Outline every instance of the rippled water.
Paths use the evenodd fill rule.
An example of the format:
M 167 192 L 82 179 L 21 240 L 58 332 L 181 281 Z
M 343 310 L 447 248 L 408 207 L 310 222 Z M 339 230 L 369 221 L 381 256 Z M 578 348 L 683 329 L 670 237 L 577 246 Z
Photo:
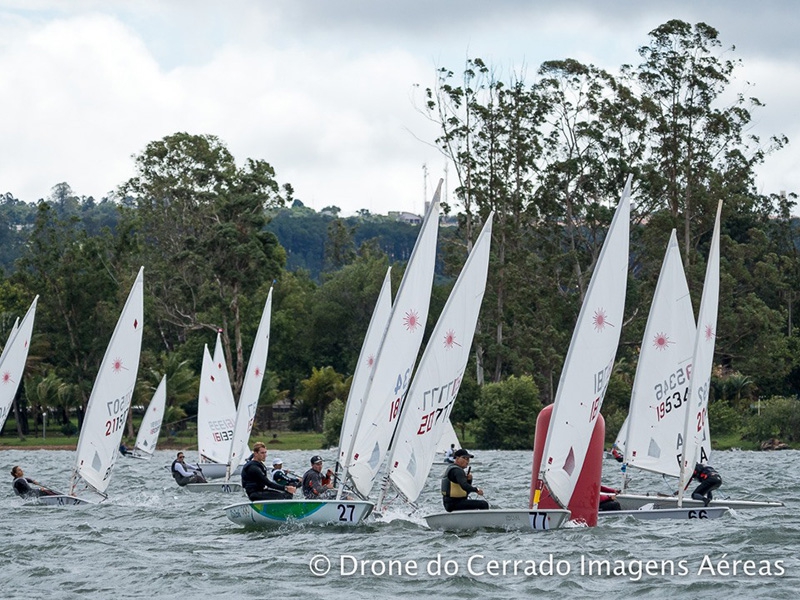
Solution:
M 796 598 L 800 584 L 800 563 L 796 556 L 800 541 L 800 452 L 716 452 L 713 458 L 725 481 L 719 496 L 783 499 L 786 508 L 736 512 L 717 521 L 604 521 L 596 528 L 579 527 L 539 533 L 484 532 L 462 535 L 426 530 L 420 517 L 407 517 L 398 505 L 384 519 L 352 530 L 296 526 L 279 531 L 247 531 L 227 520 L 221 508 L 245 497 L 192 494 L 177 488 L 166 468 L 175 452 L 159 451 L 151 462 L 121 459 L 115 471 L 107 502 L 98 506 L 63 508 L 26 505 L 12 494 L 10 468 L 19 463 L 30 477 L 64 490 L 74 457 L 73 451 L 0 451 L 0 464 L 7 476 L 6 494 L 0 494 L 0 506 L 4 514 L 0 531 L 0 595 L 4 598 L 263 598 L 392 598 L 407 594 L 440 598 L 515 598 L 544 593 L 560 599 L 593 597 L 692 598 Z M 525 508 L 528 496 L 531 452 L 478 451 L 473 468 L 476 482 L 487 490 L 487 499 L 496 507 Z M 440 511 L 437 478 L 442 469 L 437 464 L 420 501 L 422 512 Z M 302 471 L 312 451 L 279 451 L 287 467 Z M 636 490 L 667 491 L 666 483 L 642 475 L 633 483 Z M 616 573 L 598 575 L 596 565 L 590 574 L 588 561 L 615 560 Z M 617 463 L 605 461 L 604 483 L 618 485 Z M 313 577 L 309 565 L 313 558 L 316 567 L 330 561 L 331 571 L 324 577 Z M 755 573 L 732 572 L 734 561 L 754 561 Z M 536 575 L 523 572 L 534 562 Z M 671 564 L 675 574 L 660 572 Z M 729 563 L 731 572 L 716 572 Z

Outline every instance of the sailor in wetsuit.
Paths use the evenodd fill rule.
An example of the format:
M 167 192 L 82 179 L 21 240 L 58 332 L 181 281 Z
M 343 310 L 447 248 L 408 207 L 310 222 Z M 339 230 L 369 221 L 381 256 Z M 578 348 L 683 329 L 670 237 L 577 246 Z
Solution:
M 699 481 L 700 483 L 692 493 L 692 498 L 696 500 L 701 500 L 706 507 L 712 499 L 712 492 L 720 487 L 722 483 L 721 477 L 713 467 L 701 463 L 697 463 L 691 478 Z
M 444 508 L 448 512 L 463 510 L 485 510 L 490 507 L 485 500 L 469 499 L 468 494 L 474 492 L 483 497 L 483 490 L 472 485 L 472 474 L 464 471 L 473 456 L 464 449 L 459 449 L 454 454 L 454 463 L 446 468 L 441 480 L 441 490 Z
M 288 475 L 292 472 L 287 469 L 283 469 L 282 459 L 276 457 L 272 462 L 273 468 L 271 474 L 271 480 L 283 489 L 290 485 L 296 488 L 301 486 L 301 481 L 299 478 Z
M 279 500 L 292 498 L 296 488 L 292 485 L 280 486 L 271 480 L 268 476 L 266 467 L 263 462 L 266 458 L 267 452 L 266 446 L 261 442 L 256 442 L 253 447 L 253 458 L 245 464 L 241 472 L 242 484 L 250 501 L 267 500 Z
M 11 470 L 11 474 L 14 478 L 13 485 L 14 492 L 19 496 L 23 498 L 37 498 L 43 495 L 59 495 L 59 493 L 45 488 L 35 480 L 25 477 L 21 466 L 14 466 Z M 31 484 L 39 486 L 39 488 L 32 488 Z

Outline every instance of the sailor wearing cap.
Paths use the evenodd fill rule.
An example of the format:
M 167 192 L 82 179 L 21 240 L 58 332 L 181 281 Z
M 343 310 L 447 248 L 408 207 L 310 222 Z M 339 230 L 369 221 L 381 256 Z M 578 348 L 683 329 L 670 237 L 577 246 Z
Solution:
M 300 487 L 301 483 L 300 479 L 289 475 L 292 472 L 287 469 L 283 469 L 283 464 L 282 459 L 275 457 L 272 462 L 272 467 L 271 477 L 274 482 L 285 489 L 285 487 L 289 485 L 297 487 Z
M 302 486 L 303 495 L 307 499 L 325 499 L 334 497 L 333 486 L 331 479 L 333 472 L 328 468 L 326 475 L 322 475 L 323 460 L 319 455 L 315 455 L 310 458 L 311 468 L 303 475 Z
M 447 467 L 441 479 L 441 489 L 444 507 L 447 512 L 463 510 L 485 510 L 490 507 L 485 500 L 469 499 L 468 494 L 474 492 L 483 497 L 483 490 L 472 485 L 472 478 L 471 469 L 466 470 L 473 455 L 463 448 L 454 453 L 454 463 Z

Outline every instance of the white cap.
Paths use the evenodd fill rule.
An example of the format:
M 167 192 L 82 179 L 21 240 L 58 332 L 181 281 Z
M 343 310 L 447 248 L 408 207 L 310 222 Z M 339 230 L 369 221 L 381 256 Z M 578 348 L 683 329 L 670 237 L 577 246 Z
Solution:
M 282 460 L 279 458 L 274 458 L 272 462 L 272 464 L 273 466 L 282 465 Z

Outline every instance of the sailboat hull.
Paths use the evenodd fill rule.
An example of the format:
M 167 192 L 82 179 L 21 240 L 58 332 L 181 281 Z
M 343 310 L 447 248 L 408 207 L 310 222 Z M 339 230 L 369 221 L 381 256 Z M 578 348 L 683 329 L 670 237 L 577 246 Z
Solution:
M 76 497 L 67 495 L 50 495 L 48 496 L 41 496 L 37 499 L 39 504 L 50 506 L 69 506 L 92 505 L 97 503 Z
M 662 508 L 643 508 L 636 510 L 604 511 L 599 513 L 599 518 L 610 518 L 615 517 L 620 518 L 629 516 L 642 520 L 694 520 L 715 519 L 726 515 L 730 511 L 729 507 L 721 506 L 711 507 L 703 507 L 701 502 L 700 507 Z
M 522 530 L 540 531 L 560 528 L 570 517 L 570 511 L 561 509 L 539 510 L 491 509 L 487 510 L 474 510 L 456 511 L 448 513 L 439 513 L 426 516 L 425 521 L 431 529 L 450 531 L 470 531 L 480 529 Z
M 227 464 L 221 463 L 200 463 L 199 466 L 205 478 L 210 479 L 218 479 L 226 477 Z M 240 464 L 231 475 L 241 475 L 241 466 Z
M 298 523 L 320 525 L 357 526 L 373 511 L 374 503 L 357 500 L 331 500 L 276 500 L 234 504 L 224 508 L 227 517 L 236 524 L 252 528 L 272 528 L 287 523 Z
M 615 497 L 623 511 L 632 510 L 637 510 L 646 505 L 653 504 L 656 509 L 677 508 L 677 496 L 668 496 L 625 494 L 620 494 Z M 748 509 L 775 508 L 784 506 L 783 502 L 773 501 L 766 501 L 723 499 L 711 500 L 709 507 L 726 507 L 736 509 Z M 682 503 L 685 508 L 694 508 L 703 507 L 702 501 L 684 497 Z
M 209 482 L 207 483 L 190 483 L 182 487 L 190 492 L 197 493 L 204 493 L 208 492 L 217 493 L 242 493 L 242 487 L 240 484 L 227 482 Z

